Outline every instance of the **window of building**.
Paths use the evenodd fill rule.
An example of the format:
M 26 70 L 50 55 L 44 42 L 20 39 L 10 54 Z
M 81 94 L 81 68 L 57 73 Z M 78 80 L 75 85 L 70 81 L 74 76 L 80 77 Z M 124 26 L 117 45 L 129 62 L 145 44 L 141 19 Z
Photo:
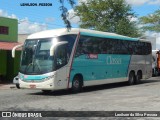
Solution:
M 0 26 L 0 34 L 3 34 L 8 35 L 9 33 L 9 27 L 4 26 Z

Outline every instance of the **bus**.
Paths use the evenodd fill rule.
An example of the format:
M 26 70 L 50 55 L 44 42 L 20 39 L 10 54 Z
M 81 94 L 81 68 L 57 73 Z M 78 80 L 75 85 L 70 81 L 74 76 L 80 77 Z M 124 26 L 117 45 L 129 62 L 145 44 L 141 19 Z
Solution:
M 160 73 L 160 50 L 152 50 L 152 76 L 158 76 Z
M 19 82 L 20 88 L 37 89 L 41 90 L 45 92 L 63 89 L 67 89 L 71 88 L 75 92 L 81 91 L 83 87 L 88 86 L 98 85 L 110 83 L 121 82 L 127 81 L 129 85 L 137 84 L 141 82 L 141 79 L 146 79 L 152 77 L 152 52 L 151 43 L 141 39 L 137 38 L 133 38 L 112 33 L 83 29 L 77 28 L 73 28 L 69 31 L 64 28 L 61 29 L 47 30 L 29 35 L 24 44 L 16 46 L 12 49 L 12 57 L 16 56 L 15 55 L 15 50 L 22 47 L 22 52 L 19 73 L 18 72 Z

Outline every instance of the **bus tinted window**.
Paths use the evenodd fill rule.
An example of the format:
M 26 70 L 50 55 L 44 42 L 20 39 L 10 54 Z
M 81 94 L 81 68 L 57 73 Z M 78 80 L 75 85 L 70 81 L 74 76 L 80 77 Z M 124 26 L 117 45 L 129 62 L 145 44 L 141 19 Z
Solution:
M 74 43 L 76 39 L 76 35 L 63 35 L 65 36 L 61 36 L 57 39 L 59 39 L 59 41 L 67 41 L 68 42 L 67 47 L 67 52 L 70 58 L 70 55 L 73 48 Z
M 77 45 L 77 50 L 76 55 L 89 54 L 125 54 L 142 55 L 146 55 L 151 53 L 151 44 L 146 42 L 137 41 L 133 41 L 121 40 L 117 39 L 103 38 L 87 36 L 81 36 L 79 42 L 78 47 Z

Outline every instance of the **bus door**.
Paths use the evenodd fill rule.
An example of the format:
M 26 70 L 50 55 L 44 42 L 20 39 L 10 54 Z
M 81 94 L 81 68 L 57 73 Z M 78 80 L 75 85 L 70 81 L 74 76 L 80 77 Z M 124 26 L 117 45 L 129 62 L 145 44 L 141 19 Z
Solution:
M 67 88 L 67 82 L 68 84 L 67 80 L 67 76 L 66 72 L 67 68 L 66 63 L 67 65 L 67 44 L 65 44 L 63 45 L 57 46 L 56 49 L 55 58 L 56 56 L 55 60 L 56 74 L 56 79 L 55 83 L 56 82 L 55 84 L 58 88 L 59 89 Z

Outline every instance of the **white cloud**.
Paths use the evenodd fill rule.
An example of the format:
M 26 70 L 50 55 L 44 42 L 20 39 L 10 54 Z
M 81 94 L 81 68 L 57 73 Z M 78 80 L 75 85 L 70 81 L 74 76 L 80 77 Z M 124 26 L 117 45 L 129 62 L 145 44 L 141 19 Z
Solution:
M 138 18 L 136 17 L 128 16 L 128 19 L 132 22 L 137 22 L 138 20 Z
M 151 0 L 147 3 L 151 4 L 160 5 L 160 0 Z
M 160 33 L 155 33 L 156 41 L 156 49 L 159 49 L 160 51 Z
M 75 15 L 75 13 L 73 9 L 71 9 L 67 12 L 69 12 L 69 14 L 68 18 L 72 25 L 73 24 L 78 24 L 80 22 L 80 18 L 79 17 Z
M 140 5 L 149 4 L 160 5 L 160 0 L 126 0 L 127 3 L 131 5 L 140 6 Z M 78 0 L 78 5 L 80 5 L 83 1 L 83 3 L 87 3 L 87 0 Z
M 0 9 L 0 16 L 4 17 L 8 16 L 7 12 L 3 10 Z
M 142 5 L 148 2 L 149 1 L 151 0 L 126 0 L 127 3 L 133 5 Z
M 32 22 L 27 18 L 26 18 L 19 20 L 15 14 L 13 14 L 9 15 L 8 12 L 0 9 L 0 17 L 2 17 L 13 18 L 18 19 L 18 34 L 29 34 L 45 30 L 47 29 L 47 25 L 43 23 L 42 25 L 42 23 Z M 46 17 L 46 22 L 49 21 L 47 22 L 51 22 L 51 18 L 49 19 L 50 18 L 47 19 Z M 53 19 L 52 20 L 53 22 Z
M 29 34 L 37 32 L 42 31 L 47 29 L 47 25 L 45 24 L 41 24 L 36 22 L 32 22 L 27 19 L 29 18 L 23 18 L 25 19 L 19 20 L 18 29 L 18 33 L 21 34 Z
M 156 48 L 160 50 L 160 35 L 158 38 L 157 36 L 156 43 Z
M 17 18 L 18 17 L 14 14 L 8 15 L 10 14 L 6 13 L 8 12 L 0 9 L 0 16 L 3 17 L 13 18 Z
M 54 18 L 53 17 L 49 17 L 44 20 L 48 23 L 52 23 L 54 20 Z
M 127 3 L 131 5 L 139 6 L 145 4 L 158 4 L 156 3 L 160 4 L 160 0 L 126 0 Z M 80 5 L 83 1 L 83 3 L 87 3 L 87 0 L 78 0 L 78 5 Z
M 128 4 L 138 6 L 138 5 L 141 6 L 139 5 L 149 4 L 153 4 L 158 5 L 156 4 L 160 5 L 160 0 L 126 0 L 126 1 Z
M 159 49 L 160 51 L 160 33 L 147 31 L 146 33 L 145 31 L 145 36 L 147 36 L 150 38 L 150 42 L 151 40 L 153 45 L 154 43 L 153 47 L 155 44 L 156 49 Z M 153 49 L 155 49 L 154 47 Z

